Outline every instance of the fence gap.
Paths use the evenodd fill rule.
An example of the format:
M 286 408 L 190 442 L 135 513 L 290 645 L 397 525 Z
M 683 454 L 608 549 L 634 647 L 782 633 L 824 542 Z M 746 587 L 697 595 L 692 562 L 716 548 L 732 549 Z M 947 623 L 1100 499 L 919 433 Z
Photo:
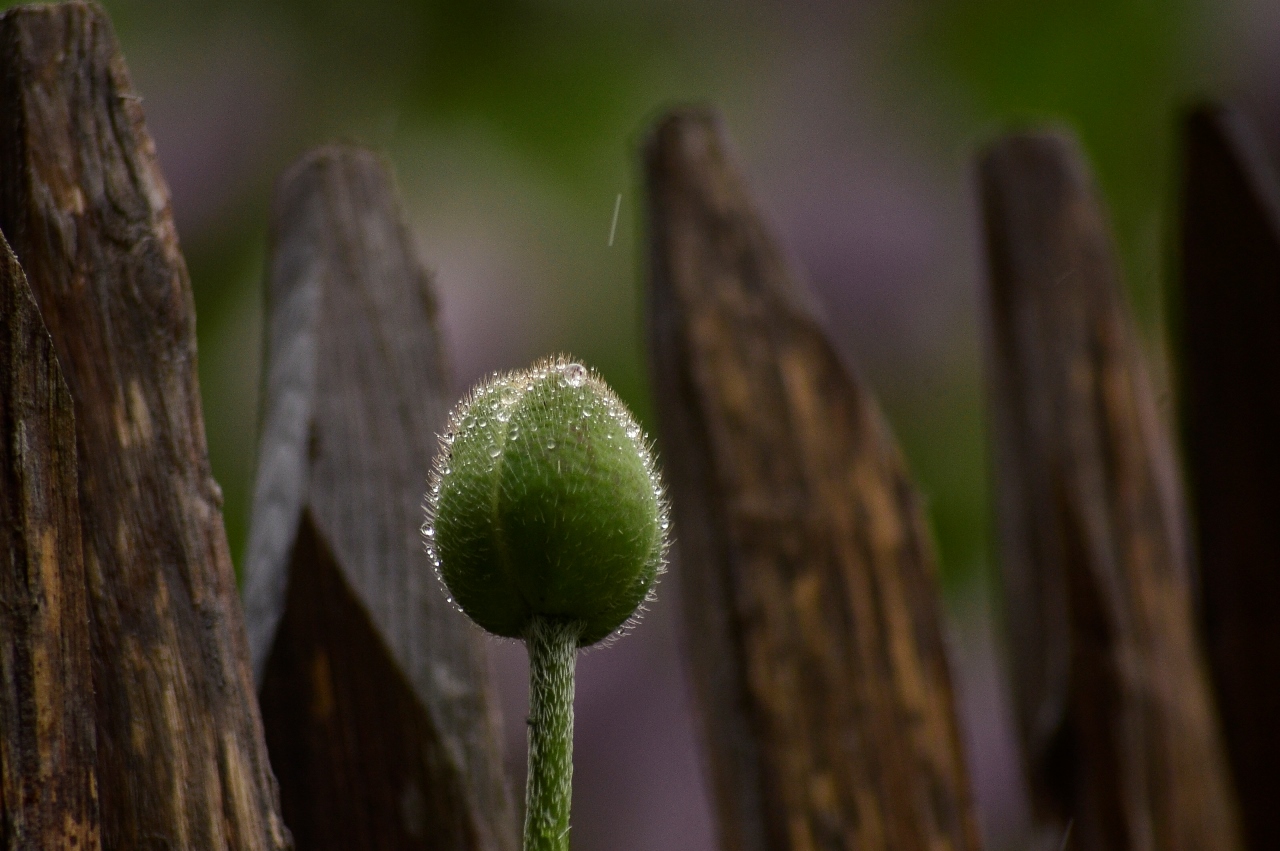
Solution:
M 982 156 L 979 169 L 988 258 L 989 381 L 998 484 L 997 504 L 1012 665 L 1025 762 L 1039 816 L 1058 835 L 1073 819 L 1072 846 L 1082 849 L 1240 849 L 1235 804 L 1193 615 L 1182 492 L 1170 441 L 1159 416 L 1122 291 L 1106 217 L 1082 157 L 1071 138 L 1051 132 L 1005 136 Z
M 681 110 L 659 121 L 645 151 L 650 231 L 649 309 L 652 379 L 660 416 L 660 446 L 672 493 L 677 562 L 684 601 L 686 647 L 711 765 L 723 849 L 738 851 L 822 848 L 896 849 L 976 849 L 978 841 L 958 735 L 942 634 L 933 549 L 921 506 L 892 436 L 872 396 L 845 368 L 811 312 L 809 293 L 790 272 L 733 165 L 717 118 L 701 110 Z
M 194 314 L 188 276 L 177 243 L 165 184 L 135 95 L 105 12 L 94 4 L 68 3 L 11 8 L 0 19 L 0 226 L 23 267 L 56 352 L 75 411 L 79 502 L 93 678 L 93 692 L 80 694 L 96 716 L 97 785 L 104 848 L 281 849 L 289 843 L 281 823 L 252 685 L 243 621 L 221 518 L 221 494 L 209 470 L 196 372 Z
M 1273 169 L 1242 116 L 1226 108 L 1208 105 L 1190 112 L 1183 126 L 1181 253 L 1181 396 L 1192 514 L 1196 531 L 1206 647 L 1221 710 L 1225 737 L 1238 789 L 1246 833 L 1254 849 L 1280 847 L 1280 822 L 1274 815 L 1280 793 L 1280 641 L 1276 640 L 1277 614 L 1280 610 L 1280 361 L 1280 192 Z
M 428 472 L 453 394 L 447 376 L 431 282 L 417 258 L 389 177 L 374 153 L 335 145 L 308 153 L 281 178 L 275 195 L 267 288 L 265 405 L 246 572 L 245 603 L 267 739 L 277 769 L 286 819 L 302 847 L 313 849 L 405 848 L 515 850 L 517 820 L 506 788 L 482 635 L 450 606 L 431 569 L 419 532 Z

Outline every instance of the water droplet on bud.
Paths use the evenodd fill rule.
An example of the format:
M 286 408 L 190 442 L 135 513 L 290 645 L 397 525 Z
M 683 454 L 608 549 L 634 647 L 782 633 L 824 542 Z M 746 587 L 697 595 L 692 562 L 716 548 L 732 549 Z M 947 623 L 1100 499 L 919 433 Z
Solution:
M 570 363 L 564 367 L 564 376 L 568 385 L 574 387 L 581 387 L 585 382 L 588 374 L 587 370 L 582 364 L 576 363 Z

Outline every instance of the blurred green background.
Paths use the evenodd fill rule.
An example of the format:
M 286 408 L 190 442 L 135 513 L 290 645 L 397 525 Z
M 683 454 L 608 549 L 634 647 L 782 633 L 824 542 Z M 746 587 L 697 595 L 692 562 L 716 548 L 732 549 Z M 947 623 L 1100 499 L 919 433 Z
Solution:
M 243 555 L 257 431 L 263 260 L 272 182 L 306 148 L 338 137 L 382 149 L 394 165 L 423 260 L 435 271 L 459 389 L 485 371 L 519 366 L 554 350 L 569 350 L 600 369 L 646 422 L 651 414 L 642 355 L 643 208 L 635 154 L 646 128 L 665 104 L 706 100 L 721 110 L 761 204 L 818 294 L 834 339 L 881 399 L 928 501 L 960 642 L 960 679 L 969 684 L 970 752 L 1007 746 L 1007 735 L 984 739 L 985 715 L 1002 711 L 984 626 L 966 633 L 993 559 L 981 383 L 980 252 L 970 162 L 985 140 L 1007 127 L 1047 122 L 1078 133 L 1108 200 L 1135 310 L 1160 369 L 1176 168 L 1176 118 L 1189 101 L 1209 94 L 1241 101 L 1272 136 L 1280 106 L 1280 11 L 1264 0 L 1006 0 L 858 2 L 503 0 L 488 3 L 394 0 L 114 0 L 108 3 L 167 175 L 197 301 L 201 379 L 213 469 L 224 490 L 227 531 L 238 564 Z M 1009 769 L 984 767 L 985 753 L 973 753 L 986 829 L 998 847 L 1021 829 Z M 624 198 L 617 238 L 607 245 L 616 195 Z M 696 847 L 703 826 L 665 847 Z M 589 822 L 577 848 L 595 847 Z M 651 847 L 630 838 L 617 847 Z
M 990 561 L 975 293 L 980 271 L 967 160 L 986 137 L 1008 124 L 1050 120 L 1078 132 L 1110 201 L 1136 310 L 1151 333 L 1159 327 L 1176 112 L 1189 98 L 1233 85 L 1248 58 L 1225 49 L 1251 10 L 1189 0 L 1133 0 L 805 3 L 542 0 L 491 2 L 117 0 L 108 3 L 173 189 L 174 207 L 197 298 L 201 372 L 212 464 L 226 495 L 225 513 L 233 553 L 242 558 L 255 450 L 262 262 L 272 180 L 308 146 L 338 137 L 385 150 L 396 168 L 426 264 L 436 269 L 460 387 L 484 370 L 515 366 L 554 349 L 570 350 L 599 367 L 642 416 L 648 418 L 639 309 L 642 258 L 635 148 L 658 109 L 674 101 L 710 101 L 722 110 L 762 201 L 828 307 L 833 334 L 881 397 L 929 502 L 949 588 Z M 606 244 L 616 194 L 625 200 L 616 244 Z
M 981 140 L 1003 125 L 1039 120 L 1068 124 L 1080 134 L 1111 206 L 1135 304 L 1150 330 L 1160 317 L 1162 239 L 1169 202 L 1174 114 L 1188 98 L 1232 82 L 1223 48 L 1235 23 L 1227 6 L 1182 0 L 976 1 L 972 3 L 593 3 L 569 0 L 427 3 L 406 0 L 118 1 L 108 3 L 173 188 L 174 207 L 197 298 L 201 363 L 212 464 L 223 488 L 231 552 L 242 558 L 255 447 L 262 259 L 273 178 L 306 147 L 337 137 L 381 148 L 396 167 L 426 263 L 437 271 L 460 386 L 484 370 L 516 366 L 553 349 L 568 349 L 598 366 L 642 416 L 649 417 L 638 321 L 642 261 L 634 148 L 660 106 L 680 101 L 709 101 L 721 108 L 762 199 L 831 311 L 833 334 L 876 387 L 929 501 L 949 587 L 988 562 L 987 504 L 973 295 L 981 259 L 959 241 L 974 237 L 967 160 Z M 908 253 L 897 266 L 860 233 L 831 234 L 864 221 L 885 228 L 877 200 L 920 237 L 892 235 Z M 625 203 L 617 242 L 606 246 L 614 198 L 621 192 Z M 922 292 L 932 313 L 917 320 L 905 315 Z M 842 184 L 805 201 L 800 193 L 830 179 Z M 871 254 L 881 276 L 856 269 L 860 253 Z M 827 235 L 805 242 L 810 219 Z M 860 198 L 858 181 L 880 184 Z

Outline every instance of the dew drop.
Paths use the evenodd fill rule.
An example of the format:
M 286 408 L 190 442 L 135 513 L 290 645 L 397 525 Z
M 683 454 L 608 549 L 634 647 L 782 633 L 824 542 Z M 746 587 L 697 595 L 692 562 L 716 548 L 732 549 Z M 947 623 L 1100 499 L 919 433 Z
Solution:
M 422 529 L 422 533 L 429 538 L 434 538 L 435 534 L 434 528 L 429 526 L 424 526 Z
M 519 398 L 519 392 L 516 387 L 509 385 L 505 385 L 500 392 L 500 400 L 503 405 L 510 406 L 515 404 Z
M 554 450 L 557 444 L 554 438 L 548 438 L 545 445 L 548 450 Z
M 582 364 L 576 363 L 570 363 L 564 367 L 563 374 L 568 385 L 574 387 L 580 387 L 585 383 L 587 376 L 587 370 Z
M 634 440 L 640 436 L 640 428 L 634 424 L 627 427 L 626 432 L 627 437 Z
M 491 446 L 488 452 L 490 458 L 497 458 L 501 453 L 501 449 L 496 445 Z

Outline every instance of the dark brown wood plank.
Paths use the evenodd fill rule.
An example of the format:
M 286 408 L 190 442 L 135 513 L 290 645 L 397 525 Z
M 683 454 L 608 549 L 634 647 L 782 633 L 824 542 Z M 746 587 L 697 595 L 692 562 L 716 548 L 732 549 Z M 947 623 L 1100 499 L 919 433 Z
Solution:
M 1190 113 L 1183 128 L 1181 252 L 1181 395 L 1192 512 L 1197 538 L 1206 647 L 1222 713 L 1224 732 L 1240 798 L 1246 834 L 1253 849 L 1280 848 L 1280 821 L 1275 815 L 1280 792 L 1280 645 L 1276 629 L 1280 616 L 1280 378 L 1280 192 L 1273 168 L 1241 115 L 1223 107 L 1205 106 Z
M 268 747 L 280 781 L 283 811 L 298 849 L 450 849 L 483 847 L 474 811 L 466 799 L 467 782 L 442 737 L 343 573 L 309 513 L 303 514 L 292 551 L 284 610 L 265 672 L 261 697 Z
M 281 783 L 286 820 L 306 849 L 474 848 L 515 851 L 517 823 L 505 783 L 482 635 L 449 603 L 427 559 L 420 535 L 423 495 L 437 438 L 453 399 L 439 335 L 431 283 L 417 258 L 391 180 L 379 159 L 366 150 L 334 146 L 311 152 L 285 174 L 276 191 L 268 283 L 266 396 L 245 588 L 251 640 L 272 756 Z M 452 812 L 454 822 L 438 823 L 438 816 Z M 314 676 L 323 669 L 333 689 Z
M 279 849 L 287 846 L 258 716 L 245 631 L 221 518 L 221 496 L 208 465 L 197 379 L 193 303 L 174 229 L 166 189 L 143 118 L 105 13 L 96 5 L 68 3 L 12 8 L 0 17 L 0 223 L 23 267 L 52 340 L 74 405 L 79 472 L 79 499 L 93 664 L 93 701 L 96 717 L 97 773 L 103 847 L 114 849 Z
M 0 848 L 7 850 L 57 848 L 95 850 L 100 848 L 95 762 L 96 755 L 89 634 L 77 488 L 75 425 L 72 404 L 54 349 L 21 269 L 6 240 L 0 234 Z
M 1082 849 L 1239 849 L 1238 818 L 1192 610 L 1182 495 L 1166 426 L 1160 422 L 1134 328 L 1125 304 L 1106 218 L 1089 173 L 1073 141 L 1063 135 L 1030 133 L 1003 138 L 980 158 L 980 179 L 989 268 L 989 373 L 1002 562 L 1017 706 L 1028 774 L 1040 816 L 1058 832 L 1073 818 L 1072 847 Z
M 674 112 L 658 122 L 645 150 L 650 232 L 650 356 L 661 425 L 659 440 L 674 511 L 676 571 L 681 577 L 689 659 L 710 756 L 722 848 L 742 851 L 785 849 L 972 849 L 978 847 L 941 630 L 934 556 L 922 509 L 896 445 L 872 397 L 844 366 L 811 313 L 809 294 L 787 267 L 732 162 L 717 118 L 693 108 Z

